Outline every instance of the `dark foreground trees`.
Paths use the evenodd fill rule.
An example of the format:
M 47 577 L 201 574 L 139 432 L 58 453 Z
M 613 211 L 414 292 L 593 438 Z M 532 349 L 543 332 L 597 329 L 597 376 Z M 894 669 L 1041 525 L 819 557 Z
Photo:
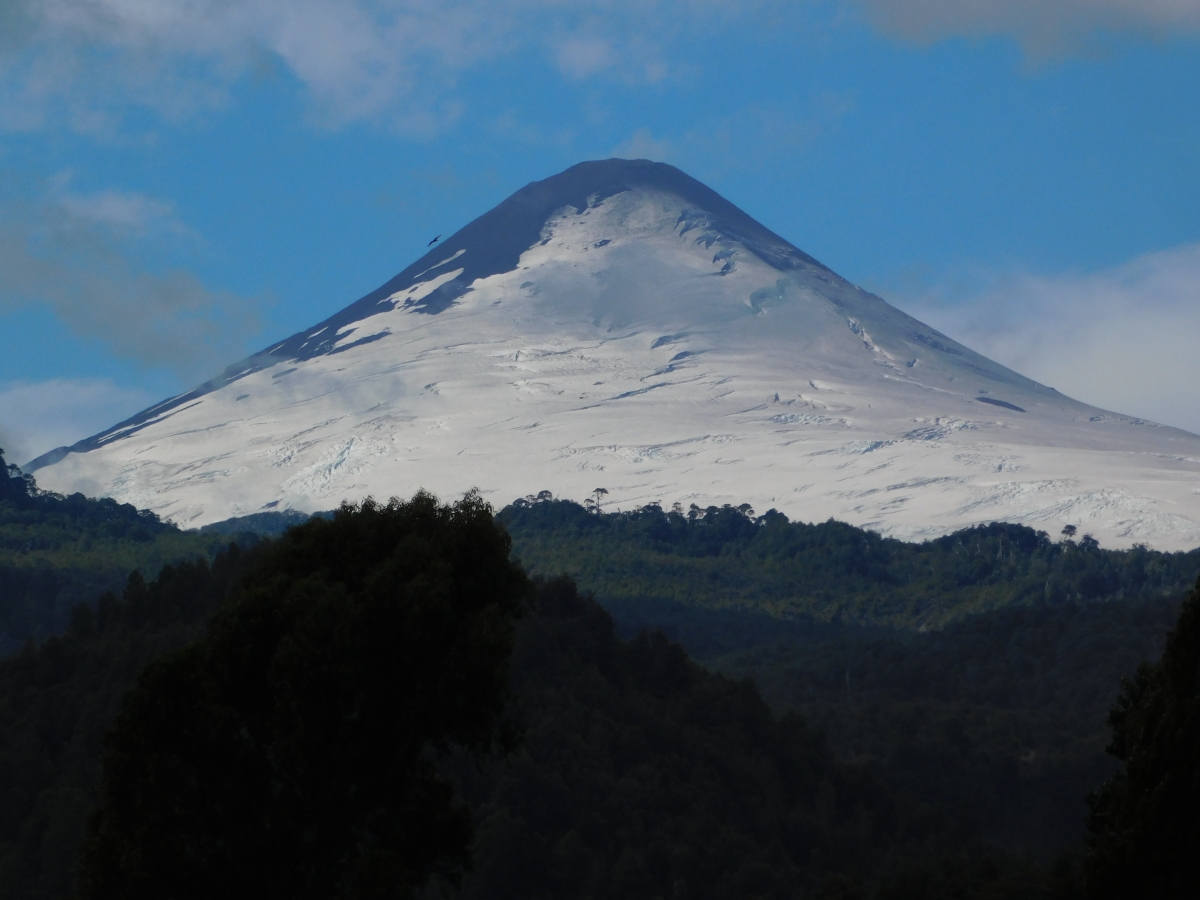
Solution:
M 722 900 L 727 897 L 829 900 L 1076 900 L 1077 868 L 1069 856 L 1048 867 L 1048 854 L 1007 847 L 962 810 L 991 810 L 984 795 L 1008 784 L 1035 790 L 1071 766 L 1067 755 L 1031 776 L 1049 753 L 1040 741 L 972 747 L 972 737 L 995 731 L 962 715 L 961 698 L 1001 705 L 1026 693 L 1100 723 L 1114 696 L 1120 644 L 1146 647 L 1176 619 L 1178 601 L 1157 601 L 1151 627 L 1115 600 L 1069 613 L 1088 627 L 1060 627 L 1067 609 L 1039 607 L 985 616 L 886 648 L 837 625 L 845 643 L 825 646 L 820 629 L 782 656 L 778 618 L 756 645 L 764 666 L 796 666 L 795 687 L 871 716 L 896 752 L 884 758 L 868 743 L 841 763 L 816 730 L 794 715 L 776 718 L 752 686 L 703 671 L 678 647 L 651 633 L 622 642 L 609 615 L 564 579 L 539 582 L 514 635 L 511 702 L 526 738 L 518 751 L 480 767 L 472 757 L 499 733 L 497 680 L 524 581 L 506 562 L 507 543 L 484 516 L 425 500 L 389 510 L 375 506 L 217 560 L 165 568 L 154 582 L 132 577 L 123 597 L 76 609 L 70 632 L 0 661 L 0 898 L 58 900 L 72 896 L 185 897 L 252 892 L 272 896 L 403 896 L 430 873 L 454 874 L 464 859 L 469 822 L 442 775 L 472 811 L 474 871 L 461 882 L 462 900 L 587 897 L 598 900 Z M 1107 809 L 1118 826 L 1106 833 L 1116 864 L 1101 874 L 1120 896 L 1171 895 L 1161 873 L 1195 841 L 1192 819 L 1118 813 L 1131 808 L 1125 795 Z M 1147 894 L 1134 870 L 1144 857 L 1122 849 L 1147 821 L 1156 866 Z M 100 741 L 145 662 L 158 657 L 133 694 L 111 742 L 104 788 L 100 786 Z M 102 799 L 90 832 L 84 886 L 71 870 L 86 810 Z M 996 765 L 977 780 L 939 775 L 969 753 Z M 1145 691 L 1187 710 L 1186 677 Z M 1129 724 L 1164 720 L 1137 714 L 1122 728 L 1153 739 L 1188 732 Z M 921 720 L 923 693 L 955 715 Z M 975 798 L 953 803 L 938 786 L 956 785 Z M 1086 789 L 1056 786 L 1074 809 Z M 1025 812 L 1014 822 L 1033 834 L 1042 825 Z M 1067 660 L 1040 669 L 1043 647 Z M 893 765 L 872 778 L 871 753 Z M 733 613 L 712 623 L 740 627 Z M 423 898 L 442 897 L 432 879 Z
M 132 570 L 153 576 L 166 564 L 211 559 L 228 545 L 230 539 L 220 534 L 185 532 L 148 511 L 107 498 L 91 499 L 77 493 L 66 497 L 39 490 L 32 478 L 7 463 L 0 449 L 0 659 L 13 655 L 29 640 L 39 644 L 68 630 L 73 609 L 82 602 L 95 609 L 97 599 L 108 590 L 118 594 Z M 254 535 L 239 534 L 237 539 L 245 548 L 258 541 Z
M 1200 896 L 1200 581 L 1185 603 L 1159 663 L 1142 665 L 1135 677 L 1127 682 L 1110 718 L 1114 736 L 1109 752 L 1123 763 L 1122 770 L 1091 798 L 1091 846 L 1086 870 L 1088 895 L 1095 899 L 1147 897 L 1171 900 Z
M 126 699 L 106 747 L 100 802 L 88 825 L 80 883 L 83 898 L 209 898 L 234 893 L 265 898 L 405 897 L 437 874 L 453 880 L 467 862 L 472 820 L 436 767 L 436 756 L 453 748 L 475 755 L 508 741 L 501 713 L 507 692 L 505 670 L 527 585 L 523 572 L 509 560 L 509 543 L 487 504 L 472 494 L 450 507 L 420 493 L 410 501 L 342 507 L 332 521 L 312 520 L 266 550 L 236 595 L 220 609 L 201 640 L 150 665 Z
M 31 491 L 31 479 L 21 474 L 16 466 L 8 464 L 4 458 L 4 451 L 0 447 L 0 501 L 8 500 L 18 502 L 28 497 Z
M 833 762 L 823 740 L 796 715 L 774 716 L 751 682 L 735 682 L 702 669 L 659 633 L 644 633 L 625 643 L 617 638 L 612 618 L 567 578 L 538 583 L 532 613 L 520 624 L 513 662 L 514 690 L 527 734 L 519 751 L 481 770 L 460 765 L 456 774 L 480 824 L 476 868 L 463 883 L 462 900 L 585 898 L 593 900 L 789 900 L 822 896 L 823 883 L 847 871 L 878 871 L 897 838 L 899 818 L 884 790 L 859 770 Z

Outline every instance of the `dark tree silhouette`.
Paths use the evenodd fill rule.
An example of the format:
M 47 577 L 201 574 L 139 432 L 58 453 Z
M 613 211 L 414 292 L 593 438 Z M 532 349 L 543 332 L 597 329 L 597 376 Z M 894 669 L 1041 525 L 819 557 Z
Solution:
M 8 464 L 4 458 L 4 451 L 0 447 L 0 501 L 8 500 L 19 504 L 30 496 L 35 490 L 32 477 L 22 473 L 17 466 Z
M 454 881 L 469 862 L 471 818 L 435 765 L 437 756 L 455 748 L 478 754 L 513 743 L 502 718 L 514 624 L 528 589 L 525 575 L 509 558 L 509 538 L 494 522 L 491 508 L 474 494 L 449 507 L 420 492 L 411 501 L 341 507 L 331 522 L 317 519 L 291 530 L 262 556 L 231 600 L 217 612 L 202 639 L 148 667 L 126 700 L 107 742 L 100 802 L 88 823 L 80 881 L 83 898 L 208 898 L 234 893 L 263 898 L 408 897 L 435 875 Z
M 1142 665 L 1133 679 L 1127 680 L 1109 719 L 1114 733 L 1109 752 L 1123 763 L 1121 770 L 1090 799 L 1092 839 L 1086 869 L 1088 896 L 1097 900 L 1139 897 L 1173 900 L 1200 896 L 1200 739 L 1200 581 L 1185 603 L 1159 663 Z

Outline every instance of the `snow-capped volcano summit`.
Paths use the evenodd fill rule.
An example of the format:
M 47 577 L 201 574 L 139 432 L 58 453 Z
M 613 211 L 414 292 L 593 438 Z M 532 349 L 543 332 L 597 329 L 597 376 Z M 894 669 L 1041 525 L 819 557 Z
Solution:
M 409 494 L 421 486 L 450 497 L 476 485 L 498 505 L 543 489 L 580 500 L 601 486 L 611 506 L 745 503 L 810 521 L 834 517 L 907 539 L 936 534 L 977 521 L 1018 521 L 1055 532 L 1069 522 L 1112 546 L 1142 541 L 1168 550 L 1200 545 L 1200 436 L 1088 407 L 982 357 L 849 283 L 674 167 L 646 161 L 586 162 L 520 191 L 446 240 L 383 286 L 326 320 L 227 369 L 220 377 L 71 447 L 53 451 L 28 466 L 45 488 L 112 495 L 189 526 L 270 509 L 322 510 L 344 499 Z

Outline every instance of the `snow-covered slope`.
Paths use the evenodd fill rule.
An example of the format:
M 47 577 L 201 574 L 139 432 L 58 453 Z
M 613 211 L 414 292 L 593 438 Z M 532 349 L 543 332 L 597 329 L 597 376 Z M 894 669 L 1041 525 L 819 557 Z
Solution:
M 407 495 L 422 486 L 450 498 L 475 485 L 497 505 L 543 490 L 580 500 L 602 486 L 607 506 L 746 503 L 809 521 L 834 517 L 904 538 L 920 538 L 985 520 L 1023 522 L 1055 533 L 1069 522 L 1113 547 L 1142 542 L 1168 550 L 1200 545 L 1200 436 L 1086 406 L 986 359 L 847 282 L 681 172 L 663 164 L 611 160 L 586 163 L 524 189 L 459 232 L 384 286 L 322 323 L 228 369 L 223 376 L 71 448 L 55 451 L 30 464 L 44 488 L 114 496 L 189 526 L 269 509 L 324 510 L 345 499 Z

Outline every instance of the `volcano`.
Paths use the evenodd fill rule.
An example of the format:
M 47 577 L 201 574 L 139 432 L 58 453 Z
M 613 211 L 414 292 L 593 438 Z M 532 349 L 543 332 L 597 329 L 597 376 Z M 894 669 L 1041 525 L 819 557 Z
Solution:
M 230 367 L 219 377 L 68 448 L 60 448 L 27 465 L 46 489 L 113 496 L 189 527 L 266 510 L 326 510 L 344 499 L 409 495 L 420 486 L 450 498 L 474 486 L 498 506 L 541 491 L 581 500 L 603 487 L 604 508 L 744 504 L 810 521 L 837 518 L 896 537 L 916 540 L 982 521 L 1020 522 L 1055 533 L 1069 523 L 1109 545 L 1178 549 L 1200 545 L 1200 436 L 1082 404 L 989 360 L 850 283 L 678 169 L 641 159 L 587 162 L 524 188 L 444 241 L 385 285 L 316 325 Z

